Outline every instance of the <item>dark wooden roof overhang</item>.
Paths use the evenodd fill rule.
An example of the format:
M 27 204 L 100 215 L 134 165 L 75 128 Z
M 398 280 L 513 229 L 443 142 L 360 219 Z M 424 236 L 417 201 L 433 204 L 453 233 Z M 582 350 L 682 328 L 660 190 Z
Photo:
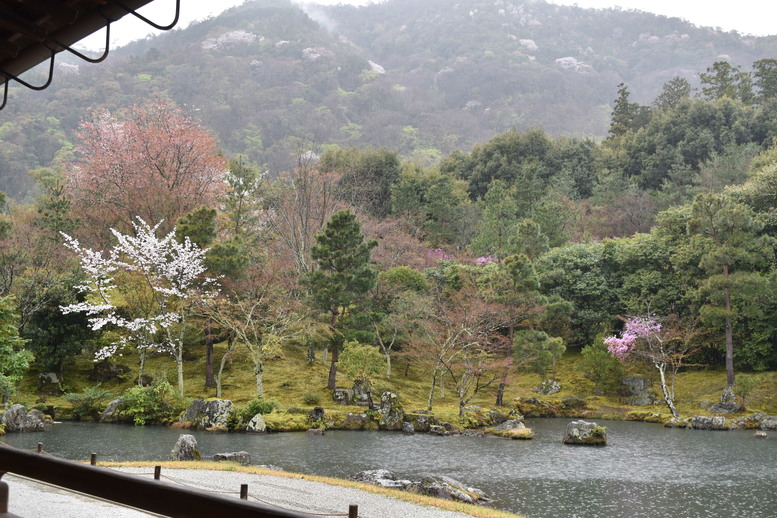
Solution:
M 104 55 L 92 59 L 72 49 L 72 45 L 89 35 L 104 28 L 109 31 L 110 24 L 130 13 L 159 29 L 170 29 L 177 23 L 181 0 L 176 0 L 176 16 L 172 24 L 162 27 L 134 12 L 154 0 L 0 0 L 0 88 L 4 90 L 2 106 L 7 102 L 8 84 L 12 80 L 32 89 L 43 89 L 51 83 L 55 55 L 65 50 L 91 62 L 99 62 L 107 56 L 109 38 L 106 34 L 106 46 Z M 41 85 L 32 85 L 18 78 L 23 73 L 46 60 L 50 61 L 48 82 Z

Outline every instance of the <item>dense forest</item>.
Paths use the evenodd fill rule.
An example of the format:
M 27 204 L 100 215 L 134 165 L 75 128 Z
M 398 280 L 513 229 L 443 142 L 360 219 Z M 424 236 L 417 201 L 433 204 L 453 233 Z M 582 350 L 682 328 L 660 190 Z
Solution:
M 431 379 L 430 408 L 435 386 L 443 378 L 454 387 L 461 410 L 480 390 L 493 389 L 499 400 L 515 369 L 529 369 L 550 380 L 566 348 L 581 349 L 585 372 L 605 392 L 618 393 L 623 358 L 612 337 L 633 331 L 635 322 L 650 322 L 648 339 L 635 331 L 625 349 L 657 366 L 727 369 L 729 387 L 735 384 L 735 372 L 777 369 L 777 310 L 774 237 L 777 224 L 777 60 L 764 58 L 745 64 L 715 59 L 696 71 L 695 84 L 680 75 L 668 78 L 652 99 L 635 103 L 636 89 L 627 81 L 613 85 L 605 137 L 552 135 L 547 130 L 512 127 L 466 150 L 452 151 L 435 162 L 389 138 L 375 146 L 354 146 L 350 140 L 321 140 L 314 150 L 306 134 L 293 136 L 294 166 L 272 172 L 264 161 L 270 130 L 296 121 L 307 129 L 326 124 L 310 97 L 289 100 L 245 98 L 239 106 L 223 99 L 223 120 L 206 104 L 181 102 L 173 88 L 193 88 L 194 82 L 166 72 L 150 41 L 135 46 L 149 49 L 128 59 L 150 77 L 140 80 L 134 72 L 92 70 L 94 109 L 81 118 L 72 81 L 84 81 L 82 75 L 59 78 L 60 89 L 44 100 L 45 118 L 32 108 L 33 97 L 15 96 L 12 118 L 2 126 L 4 172 L 27 166 L 34 187 L 25 187 L 26 198 L 0 197 L 0 387 L 7 401 L 29 367 L 63 376 L 77 356 L 88 355 L 109 362 L 125 352 L 138 362 L 132 370 L 142 384 L 146 358 L 165 356 L 176 366 L 178 392 L 185 395 L 187 349 L 207 347 L 206 384 L 221 388 L 221 373 L 233 350 L 242 349 L 251 360 L 257 395 L 262 395 L 265 364 L 289 347 L 305 348 L 311 362 L 324 356 L 331 365 L 327 388 L 334 389 L 345 372 L 350 380 L 389 376 L 397 358 L 425 368 Z M 364 16 L 342 49 L 363 77 L 363 64 L 354 49 L 371 44 L 385 64 L 407 47 L 392 31 L 371 34 L 369 18 L 403 1 L 367 7 L 320 9 L 333 17 Z M 290 27 L 307 24 L 313 34 L 326 35 L 303 11 L 259 1 L 167 37 L 172 42 L 197 39 L 251 9 L 278 9 L 270 41 Z M 593 23 L 598 16 L 643 19 L 640 13 L 568 11 L 536 1 L 519 10 L 540 37 L 543 9 Z M 196 81 L 218 97 L 242 89 L 210 74 Z M 295 80 L 274 74 L 278 89 L 313 92 Z M 261 112 L 265 102 L 277 115 L 262 114 L 263 128 L 239 118 Z M 405 125 L 404 137 L 423 140 L 432 132 Z M 297 56 L 296 44 L 273 44 L 273 52 Z M 356 102 L 368 82 L 340 95 Z M 227 343 L 220 358 L 213 354 L 214 343 Z M 22 187 L 9 181 L 5 187 L 20 196 Z M 439 8 L 444 2 L 426 2 L 417 9 Z M 230 153 L 239 132 L 242 153 Z M 134 99 L 137 104 L 122 107 L 118 97 Z M 351 121 L 354 136 L 366 128 Z M 215 38 L 213 52 L 228 44 Z M 447 123 L 458 132 L 467 122 Z M 25 156 L 33 148 L 39 164 Z

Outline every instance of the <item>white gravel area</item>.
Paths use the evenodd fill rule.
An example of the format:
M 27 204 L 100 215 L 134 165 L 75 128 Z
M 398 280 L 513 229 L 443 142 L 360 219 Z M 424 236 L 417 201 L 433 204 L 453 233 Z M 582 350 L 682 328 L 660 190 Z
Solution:
M 309 513 L 347 515 L 350 504 L 358 505 L 359 518 L 472 518 L 467 514 L 441 510 L 433 507 L 423 506 L 360 490 L 301 479 L 216 470 L 172 469 L 162 468 L 162 481 L 171 484 L 180 484 L 205 490 L 233 492 L 237 499 L 241 484 L 248 484 L 249 500 L 290 510 Z M 23 517 L 47 516 L 61 518 L 81 518 L 92 517 L 131 518 L 155 515 L 112 504 L 68 491 L 35 483 L 7 474 L 2 478 L 10 485 L 9 511 Z M 153 468 L 120 468 L 121 471 L 152 478 Z

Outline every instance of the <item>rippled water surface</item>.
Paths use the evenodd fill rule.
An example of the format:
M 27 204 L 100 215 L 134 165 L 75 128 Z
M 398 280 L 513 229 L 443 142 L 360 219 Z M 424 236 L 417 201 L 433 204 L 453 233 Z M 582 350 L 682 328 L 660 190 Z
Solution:
M 294 471 L 344 478 L 361 470 L 383 468 L 394 471 L 400 478 L 413 478 L 427 473 L 447 475 L 484 490 L 497 500 L 496 506 L 534 518 L 563 517 L 609 518 L 614 517 L 777 517 L 777 438 L 755 439 L 752 431 L 714 432 L 666 429 L 661 426 L 635 422 L 597 421 L 608 429 L 607 447 L 566 446 L 560 443 L 568 419 L 538 419 L 525 422 L 536 431 L 534 441 L 514 441 L 496 438 L 462 437 L 405 436 L 400 433 L 329 431 L 322 437 L 296 433 L 264 435 L 194 433 L 204 458 L 219 452 L 247 450 L 256 464 L 270 464 Z M 63 423 L 42 434 L 7 434 L 2 440 L 10 445 L 30 449 L 43 441 L 45 450 L 57 456 L 86 460 L 93 451 L 100 460 L 166 460 L 181 431 L 168 428 L 78 423 Z

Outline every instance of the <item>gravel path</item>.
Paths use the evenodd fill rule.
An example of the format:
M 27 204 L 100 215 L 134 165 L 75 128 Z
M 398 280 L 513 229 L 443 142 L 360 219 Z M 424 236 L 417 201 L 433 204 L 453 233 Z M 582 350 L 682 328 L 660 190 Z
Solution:
M 235 492 L 236 498 L 241 484 L 248 484 L 249 500 L 302 512 L 347 515 L 349 504 L 359 505 L 359 518 L 471 518 L 471 515 L 418 505 L 368 492 L 306 480 L 225 471 L 188 469 L 180 470 L 162 468 L 162 481 L 173 484 L 183 484 L 206 490 Z M 130 518 L 155 515 L 93 499 L 89 497 L 22 479 L 11 474 L 2 477 L 10 486 L 9 511 L 23 517 L 47 516 L 61 518 L 89 518 L 93 517 Z M 152 470 L 148 468 L 120 468 L 125 472 L 142 474 L 150 479 Z

